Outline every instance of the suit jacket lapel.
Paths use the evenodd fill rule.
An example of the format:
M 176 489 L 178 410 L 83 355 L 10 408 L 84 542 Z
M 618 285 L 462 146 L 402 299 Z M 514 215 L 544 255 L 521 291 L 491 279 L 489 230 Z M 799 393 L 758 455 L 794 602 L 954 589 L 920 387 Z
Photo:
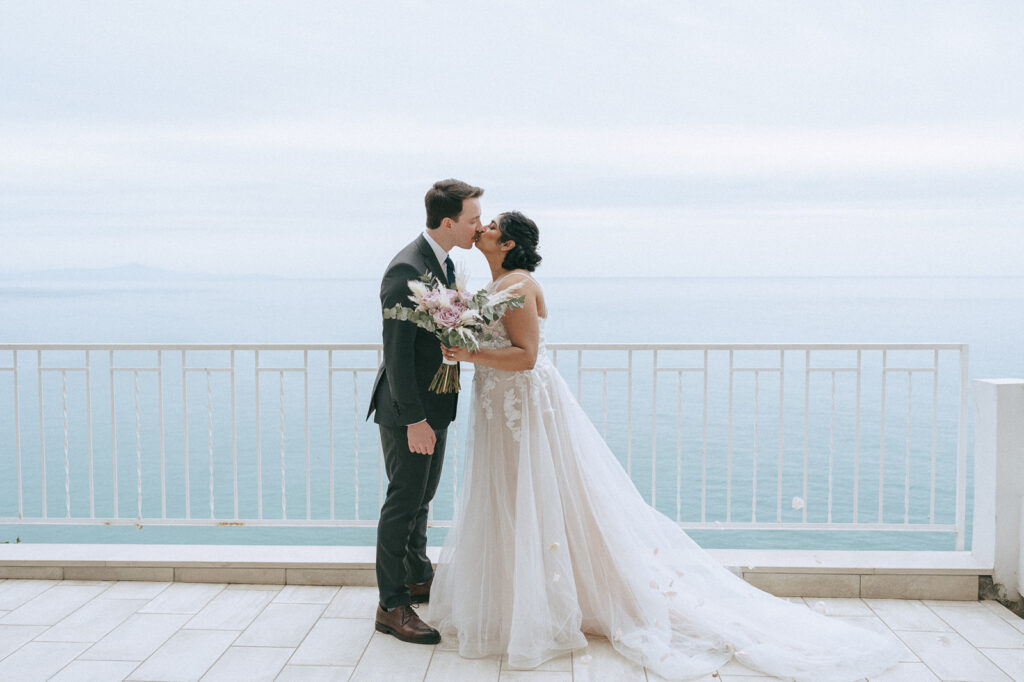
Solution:
M 421 234 L 417 237 L 417 242 L 418 249 L 429 271 L 443 283 L 447 284 L 447 274 L 438 262 L 436 255 L 430 245 L 428 244 L 425 236 Z

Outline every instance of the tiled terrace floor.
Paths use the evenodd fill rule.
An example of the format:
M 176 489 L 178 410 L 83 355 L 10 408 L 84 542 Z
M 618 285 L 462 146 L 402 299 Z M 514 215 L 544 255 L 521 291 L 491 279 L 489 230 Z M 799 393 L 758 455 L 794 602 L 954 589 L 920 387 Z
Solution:
M 0 680 L 257 680 L 367 680 L 547 682 L 636 681 L 660 679 L 617 655 L 605 639 L 593 638 L 587 654 L 567 655 L 533 671 L 510 671 L 499 658 L 469 660 L 460 658 L 447 641 L 435 646 L 409 645 L 373 631 L 376 588 L 242 585 L 175 583 L 0 580 Z M 1024 621 L 997 603 L 870 599 L 807 599 L 808 606 L 821 602 L 830 616 L 862 622 L 902 642 L 906 650 L 904 662 L 880 679 L 902 682 L 925 680 L 1024 680 Z M 750 682 L 767 679 L 731 661 L 707 682 Z M 420 611 L 429 621 L 429 607 Z

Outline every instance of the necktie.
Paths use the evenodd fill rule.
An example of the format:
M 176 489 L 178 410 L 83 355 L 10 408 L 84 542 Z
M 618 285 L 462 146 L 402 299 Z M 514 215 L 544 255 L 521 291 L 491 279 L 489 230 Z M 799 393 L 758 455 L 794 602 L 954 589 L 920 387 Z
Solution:
M 444 261 L 448 283 L 448 287 L 454 286 L 455 282 L 455 271 L 453 262 L 450 257 L 446 257 L 445 261 Z

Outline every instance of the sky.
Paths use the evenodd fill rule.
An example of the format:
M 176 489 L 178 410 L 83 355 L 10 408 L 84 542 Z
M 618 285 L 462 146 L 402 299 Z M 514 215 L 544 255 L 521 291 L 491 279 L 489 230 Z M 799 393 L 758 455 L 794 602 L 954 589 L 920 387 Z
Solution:
M 307 277 L 374 277 L 423 226 L 422 196 L 434 180 L 454 176 L 485 188 L 483 217 L 520 209 L 540 224 L 544 276 L 1024 276 L 1024 4 L 1017 2 L 540 2 L 19 2 L 0 0 L 0 274 L 59 268 L 99 268 L 131 263 L 189 272 Z M 459 253 L 473 273 L 487 269 L 479 253 Z

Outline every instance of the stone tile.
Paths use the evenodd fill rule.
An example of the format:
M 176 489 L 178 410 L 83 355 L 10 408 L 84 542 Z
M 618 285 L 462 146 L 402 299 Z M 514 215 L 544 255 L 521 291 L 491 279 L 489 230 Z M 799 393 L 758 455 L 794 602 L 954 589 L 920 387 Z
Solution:
M 887 626 L 894 630 L 951 631 L 952 628 L 921 602 L 915 601 L 892 599 L 864 599 L 865 603 L 878 615 Z
M 19 607 L 49 589 L 57 585 L 58 581 L 44 580 L 6 580 L 0 584 L 0 610 L 10 611 Z
M 97 642 L 128 618 L 138 609 L 147 603 L 146 599 L 137 600 L 119 599 L 113 600 L 98 598 L 89 602 L 39 636 L 36 641 Z
M 145 581 L 157 582 L 172 581 L 174 577 L 174 569 L 170 567 L 127 567 L 105 566 L 85 566 L 83 567 L 65 567 L 63 576 L 65 579 L 84 580 Z
M 310 666 L 288 665 L 281 672 L 275 682 L 346 682 L 350 676 L 355 667 L 328 666 Z
M 246 629 L 235 643 L 239 646 L 288 647 L 297 648 L 309 632 L 325 608 L 324 604 L 279 604 L 275 602 L 268 605 Z
M 573 653 L 572 658 L 573 679 L 589 682 L 645 682 L 646 678 L 642 667 L 616 651 L 607 639 L 588 635 L 588 646 L 585 650 Z
M 339 619 L 322 617 L 314 626 L 303 642 L 298 648 L 289 663 L 297 665 L 356 666 L 374 631 L 374 621 L 370 619 Z
M 170 586 L 170 582 L 125 581 L 124 581 L 117 583 L 110 588 L 102 595 L 104 599 L 153 599 Z
M 110 587 L 108 582 L 83 585 L 59 585 L 52 587 L 9 613 L 0 620 L 0 624 L 27 624 L 52 625 L 58 622 Z
M 571 672 L 535 671 L 530 670 L 523 670 L 519 671 L 501 671 L 500 682 L 572 682 L 573 678 Z
M 250 682 L 273 682 L 293 652 L 293 648 L 241 647 L 231 646 L 201 679 L 205 682 L 235 682 L 239 680 Z
M 190 617 L 188 614 L 148 614 L 136 613 L 81 655 L 79 659 L 98 660 L 141 661 L 149 657 L 185 624 Z
M 982 653 L 991 660 L 1005 673 L 1015 680 L 1024 680 L 1024 650 L 1018 649 L 978 648 Z
M 274 601 L 277 603 L 304 603 L 329 604 L 338 593 L 340 588 L 333 586 L 320 586 L 288 585 L 283 588 Z
M 1010 682 L 1011 678 L 1007 676 L 991 661 L 964 639 L 954 632 L 901 631 L 896 633 L 930 670 L 943 680 L 969 680 L 973 682 Z
M 137 669 L 132 674 L 130 679 L 150 682 L 192 682 L 201 678 L 206 672 L 228 648 L 237 636 L 236 631 L 180 630 L 164 644 Z
M 875 631 L 884 636 L 902 649 L 904 653 L 899 660 L 906 662 L 919 662 L 920 660 L 893 631 L 878 616 L 835 616 L 835 618 Z
M 0 680 L 45 680 L 59 671 L 78 656 L 89 645 L 81 643 L 49 642 L 29 642 L 5 658 L 0 663 Z
M 438 650 L 451 651 L 458 651 L 458 641 L 456 637 L 452 635 L 447 635 L 441 632 L 441 642 L 434 647 Z M 430 623 L 425 618 L 424 621 Z
M 967 607 L 983 603 L 979 601 L 961 600 L 947 600 L 925 599 L 921 599 L 922 603 L 929 607 L 934 606 L 962 606 Z M 997 604 L 999 602 L 991 602 Z
M 422 680 L 426 674 L 433 652 L 433 646 L 413 645 L 399 640 L 393 636 L 375 633 L 371 638 L 351 677 L 351 682 L 376 682 L 380 680 Z
M 528 669 L 534 671 L 567 672 L 572 672 L 573 668 L 572 663 L 572 656 L 571 652 L 567 652 L 549 660 L 534 668 Z M 507 655 L 501 655 L 501 672 L 504 676 L 505 671 L 523 670 L 510 666 Z
M 286 570 L 286 584 L 332 586 L 376 586 L 376 573 L 374 568 L 360 569 L 324 569 L 290 568 Z
M 496 656 L 476 659 L 463 658 L 455 651 L 435 649 L 424 682 L 497 682 L 499 678 L 500 657 Z
M 268 591 L 278 593 L 283 589 L 284 585 L 280 584 L 269 584 L 247 583 L 236 583 L 234 584 L 228 584 L 225 590 L 257 590 Z
M 861 597 L 866 598 L 957 600 L 965 600 L 976 601 L 978 594 L 978 576 L 962 575 L 909 575 L 877 574 L 861 576 Z
M 869 682 L 939 682 L 939 678 L 932 673 L 925 664 L 919 662 L 915 663 L 909 662 L 901 662 L 881 675 L 876 677 L 869 678 Z
M 178 613 L 193 614 L 197 613 L 211 600 L 218 594 L 224 590 L 224 584 L 195 584 L 175 583 L 162 592 L 138 612 L 143 613 Z
M 993 600 L 983 600 L 976 603 L 998 615 L 1005 620 L 1012 623 L 1017 622 L 1024 622 L 1024 621 L 1012 611 L 997 601 Z M 941 605 L 951 605 L 960 603 L 962 602 L 942 602 Z
M 272 600 L 276 593 L 259 590 L 224 590 L 215 597 L 183 627 L 187 629 L 244 630 Z
M 813 608 L 819 603 L 823 605 L 824 613 L 830 616 L 875 616 L 874 612 L 859 598 L 820 598 L 806 597 L 802 600 L 808 607 Z
M 376 587 L 359 587 L 345 586 L 340 589 L 337 595 L 333 598 L 325 612 L 323 617 L 336 618 L 374 618 L 379 600 L 379 594 Z
M 63 578 L 63 569 L 58 566 L 0 566 L 0 578 L 8 579 L 31 580 L 51 580 L 58 581 Z
M 1024 648 L 1024 634 L 1013 627 L 1005 620 L 985 607 L 976 605 L 970 608 L 936 606 L 931 608 L 935 613 L 975 647 L 1016 648 Z
M 46 630 L 46 626 L 26 625 L 0 625 L 0 659 L 4 658 Z
M 65 667 L 54 677 L 50 678 L 50 682 L 109 682 L 113 680 L 123 680 L 139 665 L 133 661 L 91 661 L 75 660 Z
M 113 585 L 113 581 L 104 581 L 82 580 L 65 579 L 57 583 L 57 586 L 88 587 L 99 587 L 101 584 L 108 588 Z
M 285 569 L 281 568 L 201 568 L 181 567 L 174 569 L 174 580 L 178 582 L 211 583 L 275 584 L 285 584 Z
M 746 572 L 743 576 L 747 582 L 762 590 L 780 597 L 812 597 L 855 598 L 860 596 L 860 577 L 856 575 L 836 574 L 780 573 Z
M 769 679 L 773 682 L 780 682 L 775 678 L 751 677 L 738 677 L 734 675 L 729 677 L 723 676 L 716 672 L 702 677 L 695 678 L 688 682 L 734 682 L 738 681 L 747 682 L 752 682 L 758 679 Z M 645 670 L 648 682 L 671 682 L 649 670 Z M 588 682 L 585 678 L 582 682 Z

